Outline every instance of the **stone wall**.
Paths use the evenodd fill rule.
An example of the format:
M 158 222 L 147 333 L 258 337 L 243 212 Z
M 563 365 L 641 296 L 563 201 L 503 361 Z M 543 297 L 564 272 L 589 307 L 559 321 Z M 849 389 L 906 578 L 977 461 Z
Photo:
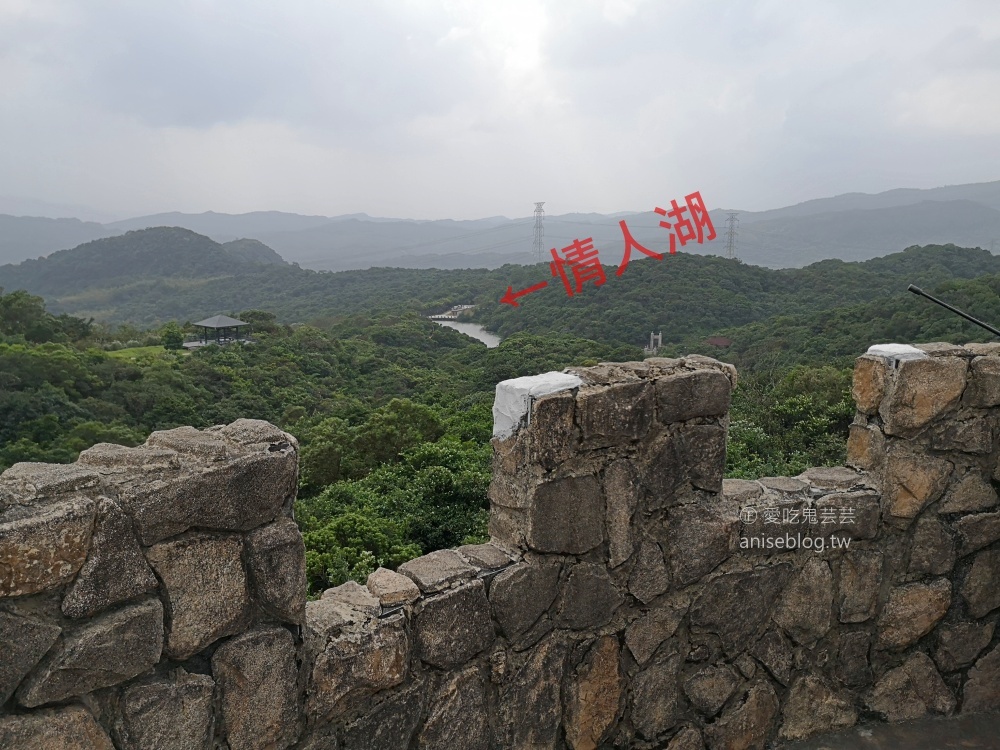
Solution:
M 496 438 L 489 543 L 436 552 L 304 602 L 304 548 L 291 516 L 296 474 L 296 441 L 269 424 L 247 420 L 201 432 L 186 428 L 153 434 L 142 449 L 95 446 L 71 466 L 21 464 L 0 475 L 0 748 L 464 749 L 513 748 L 759 748 L 868 720 L 898 721 L 927 714 L 1000 710 L 1000 502 L 992 484 L 999 479 L 1000 347 L 935 345 L 915 354 L 859 359 L 854 381 L 859 414 L 851 431 L 848 467 L 813 469 L 796 478 L 722 479 L 733 367 L 706 358 L 658 359 L 572 370 L 569 376 L 509 381 L 497 387 L 505 425 L 521 418 L 511 406 L 523 401 L 528 414 L 511 436 Z

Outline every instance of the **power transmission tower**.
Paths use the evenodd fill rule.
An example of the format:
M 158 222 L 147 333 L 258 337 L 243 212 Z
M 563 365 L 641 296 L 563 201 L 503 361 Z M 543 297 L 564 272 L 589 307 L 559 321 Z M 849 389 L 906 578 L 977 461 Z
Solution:
M 534 215 L 535 219 L 534 228 L 534 239 L 533 250 L 538 262 L 541 262 L 544 248 L 544 233 L 543 222 L 544 212 L 543 208 L 544 202 L 535 202 L 535 206 Z
M 730 259 L 737 259 L 736 249 L 737 251 L 738 226 L 739 222 L 738 212 L 728 212 L 726 223 L 727 223 L 726 253 L 726 257 Z

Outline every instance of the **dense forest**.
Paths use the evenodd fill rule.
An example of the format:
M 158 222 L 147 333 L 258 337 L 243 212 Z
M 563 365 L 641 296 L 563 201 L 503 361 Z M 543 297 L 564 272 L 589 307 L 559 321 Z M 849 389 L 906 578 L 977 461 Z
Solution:
M 60 301 L 50 313 L 45 300 L 24 290 L 0 293 L 0 470 L 18 461 L 67 462 L 95 442 L 140 443 L 154 430 L 189 424 L 202 427 L 248 417 L 267 419 L 296 435 L 301 445 L 301 484 L 297 515 L 307 541 L 309 582 L 312 592 L 442 547 L 485 538 L 493 387 L 502 379 L 602 361 L 642 358 L 640 344 L 650 329 L 663 331 L 666 355 L 700 351 L 738 364 L 742 376 L 732 404 L 727 473 L 740 477 L 795 474 L 809 465 L 840 463 L 853 408 L 849 395 L 851 359 L 872 343 L 888 341 L 977 340 L 985 333 L 902 290 L 911 280 L 990 321 L 1000 320 L 1000 260 L 984 251 L 945 247 L 915 248 L 864 263 L 829 261 L 802 269 L 776 272 L 718 258 L 680 255 L 630 265 L 626 272 L 571 298 L 551 286 L 512 309 L 497 302 L 508 284 L 523 289 L 549 272 L 545 266 L 445 272 L 389 269 L 334 274 L 309 272 L 275 261 L 262 246 L 243 244 L 241 258 L 201 236 L 181 230 L 186 249 L 221 276 L 203 284 L 186 268 L 147 277 L 134 245 L 120 238 L 113 278 L 100 269 L 100 254 L 64 255 L 45 284 L 71 289 L 74 273 L 93 294 L 147 311 L 129 323 L 110 323 L 68 314 Z M 254 324 L 255 344 L 176 351 L 189 315 L 171 314 L 215 284 L 230 291 L 199 313 L 229 312 Z M 506 336 L 495 350 L 426 319 L 426 313 L 469 300 L 478 304 L 476 318 Z M 262 300 L 260 289 L 239 288 L 251 279 L 269 290 L 275 309 L 238 304 Z M 156 253 L 168 234 L 133 232 Z M 159 286 L 164 296 L 133 297 L 134 290 Z

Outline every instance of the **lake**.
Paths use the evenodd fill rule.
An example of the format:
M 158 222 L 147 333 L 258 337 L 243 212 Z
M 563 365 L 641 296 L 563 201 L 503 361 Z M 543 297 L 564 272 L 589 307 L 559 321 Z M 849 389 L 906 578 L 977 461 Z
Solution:
M 498 336 L 485 330 L 481 325 L 461 322 L 436 320 L 435 322 L 453 329 L 482 342 L 489 348 L 494 348 L 498 346 L 501 340 Z

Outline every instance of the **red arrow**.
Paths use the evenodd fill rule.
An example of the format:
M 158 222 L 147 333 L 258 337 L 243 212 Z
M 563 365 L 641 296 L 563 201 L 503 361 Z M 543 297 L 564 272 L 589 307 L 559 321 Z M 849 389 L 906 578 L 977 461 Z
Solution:
M 546 287 L 548 282 L 544 281 L 539 283 L 518 292 L 514 292 L 512 286 L 508 286 L 507 291 L 500 301 L 502 303 L 509 304 L 516 307 L 520 304 L 516 301 L 519 297 L 524 296 L 540 289 Z

